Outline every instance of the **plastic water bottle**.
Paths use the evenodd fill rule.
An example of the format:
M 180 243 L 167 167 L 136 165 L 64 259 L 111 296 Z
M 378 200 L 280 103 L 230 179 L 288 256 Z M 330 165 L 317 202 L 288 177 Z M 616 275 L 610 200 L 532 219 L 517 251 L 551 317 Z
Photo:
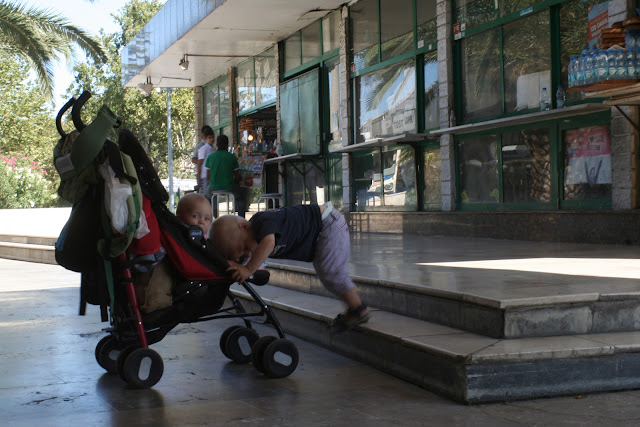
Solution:
M 567 69 L 568 79 L 568 87 L 571 88 L 574 86 L 575 72 L 574 67 L 575 69 L 575 56 L 572 56 L 569 61 Z
M 584 78 L 585 84 L 590 84 L 594 82 L 595 69 L 594 65 L 595 61 L 595 58 L 591 51 L 585 56 L 584 65 Z
M 584 53 L 579 56 L 578 61 L 578 66 L 577 77 L 576 82 L 578 86 L 581 86 L 585 84 L 585 57 L 586 55 Z
M 540 109 L 541 111 L 550 110 L 550 95 L 546 87 L 543 87 L 541 92 L 540 95 Z
M 614 49 L 609 49 L 605 51 L 607 56 L 608 68 L 608 76 L 607 80 L 617 80 L 617 55 Z
M 597 73 L 597 81 L 603 81 L 607 80 L 608 76 L 608 58 L 605 50 L 601 49 L 598 52 L 596 67 Z
M 627 69 L 627 78 L 632 79 L 637 79 L 636 68 L 636 49 L 626 49 L 625 58 L 625 65 Z
M 566 98 L 565 91 L 562 85 L 558 85 L 558 87 L 556 93 L 556 104 L 557 108 L 564 108 L 565 106 Z
M 626 59 L 626 49 L 621 49 L 616 51 L 617 61 L 617 66 L 618 64 L 616 76 L 618 80 L 628 79 L 628 69 Z

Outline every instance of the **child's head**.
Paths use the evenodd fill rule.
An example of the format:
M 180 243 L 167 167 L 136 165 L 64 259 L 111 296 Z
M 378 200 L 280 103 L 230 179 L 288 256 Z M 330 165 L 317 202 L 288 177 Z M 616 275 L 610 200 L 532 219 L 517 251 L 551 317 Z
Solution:
M 224 215 L 215 220 L 212 225 L 209 237 L 212 243 L 225 258 L 231 260 L 236 260 L 242 257 L 250 257 L 252 252 L 257 245 L 252 229 L 251 224 L 243 218 L 233 215 Z
M 207 198 L 200 194 L 196 193 L 189 193 L 181 198 L 178 204 L 176 212 L 176 216 L 188 225 L 197 225 L 202 229 L 205 236 L 206 236 L 211 225 L 211 215 L 212 211 L 210 203 Z
M 229 144 L 229 140 L 227 136 L 225 135 L 218 135 L 216 142 L 217 149 L 220 150 L 228 150 Z
M 204 129 L 203 132 L 203 138 L 209 145 L 213 146 L 213 145 L 215 141 L 215 135 L 213 130 L 209 127 L 208 129 Z

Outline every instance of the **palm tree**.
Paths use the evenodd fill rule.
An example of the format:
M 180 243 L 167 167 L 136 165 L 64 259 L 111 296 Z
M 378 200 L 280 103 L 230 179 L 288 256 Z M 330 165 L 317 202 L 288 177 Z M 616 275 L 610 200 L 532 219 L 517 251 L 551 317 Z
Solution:
M 44 96 L 48 100 L 53 99 L 53 66 L 62 54 L 68 61 L 72 56 L 74 46 L 79 46 L 87 56 L 97 63 L 101 63 L 106 60 L 106 56 L 100 43 L 83 30 L 71 25 L 68 20 L 52 11 L 38 9 L 19 2 L 8 0 L 0 0 L 0 50 L 23 59 L 32 67 L 36 74 Z

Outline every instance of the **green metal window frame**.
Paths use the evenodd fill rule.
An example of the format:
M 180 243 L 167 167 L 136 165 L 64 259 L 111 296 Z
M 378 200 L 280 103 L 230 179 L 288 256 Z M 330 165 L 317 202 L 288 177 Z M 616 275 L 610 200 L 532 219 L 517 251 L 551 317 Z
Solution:
M 203 87 L 203 92 L 207 90 L 213 89 L 213 87 L 217 87 L 218 97 L 218 112 L 220 112 L 220 86 L 222 82 L 226 82 L 228 85 L 228 75 L 222 75 L 208 83 Z M 221 130 L 222 128 L 230 126 L 231 122 L 231 116 L 232 112 L 231 105 L 229 102 L 229 120 L 225 121 L 220 121 L 220 117 L 218 113 L 219 124 L 215 126 L 211 126 L 213 130 Z M 204 102 L 205 100 L 203 95 L 203 103 L 202 107 L 204 112 L 205 107 Z M 228 90 L 231 90 L 230 86 Z M 231 99 L 230 95 L 228 99 Z
M 356 212 L 415 212 L 421 210 L 422 202 L 422 197 L 421 192 L 424 187 L 418 171 L 418 167 L 414 167 L 415 175 L 416 206 L 376 206 L 365 208 L 357 208 Z M 379 174 L 383 177 L 384 171 L 384 165 L 382 161 L 382 155 L 385 153 L 395 151 L 399 149 L 413 149 L 414 163 L 419 164 L 417 157 L 422 151 L 412 144 L 391 145 L 378 147 L 352 152 L 354 160 L 359 157 L 370 156 L 378 153 L 381 158 Z M 351 191 L 351 204 L 355 209 L 357 206 L 357 192 Z M 380 195 L 383 205 L 385 196 L 383 190 Z M 355 187 L 352 182 L 351 188 L 354 189 Z
M 355 81 L 359 77 L 365 75 L 409 59 L 413 59 L 416 73 L 416 118 L 417 122 L 416 126 L 418 134 L 435 128 L 425 129 L 424 112 L 424 101 L 423 97 L 424 87 L 424 54 L 437 51 L 437 40 L 427 43 L 422 47 L 418 49 L 417 42 L 417 2 L 420 0 L 414 0 L 412 10 L 412 19 L 411 23 L 412 27 L 414 50 L 384 61 L 380 62 L 382 51 L 382 43 L 381 38 L 382 31 L 378 31 L 378 63 L 369 67 L 356 71 L 352 71 L 350 75 L 351 105 L 351 111 L 355 111 L 356 93 Z M 355 141 L 357 131 L 356 126 L 357 120 L 354 114 L 350 118 L 352 121 L 352 136 Z M 378 27 L 380 30 L 381 25 L 380 8 L 380 0 L 377 1 L 378 11 Z
M 293 36 L 297 37 L 299 41 L 298 49 L 300 58 L 300 65 L 286 72 L 284 60 L 287 53 L 280 55 L 280 69 L 285 70 L 281 73 L 281 82 L 297 75 L 309 69 L 319 65 L 328 60 L 339 55 L 339 48 L 334 49 L 306 62 L 302 62 L 303 54 L 303 50 L 302 31 L 307 28 L 314 25 L 318 25 L 320 30 L 319 34 L 320 52 L 324 52 L 324 40 L 323 33 L 324 29 L 322 23 L 324 17 L 323 17 L 304 28 L 295 32 L 279 43 L 280 48 L 283 54 L 286 48 L 284 43 Z
M 238 76 L 237 71 L 239 67 L 246 65 L 247 63 L 251 63 L 253 72 L 252 74 L 253 78 L 253 106 L 249 108 L 243 110 L 236 113 L 237 117 L 248 115 L 253 113 L 264 108 L 272 106 L 276 104 L 276 98 L 271 99 L 264 102 L 260 104 L 256 104 L 257 100 L 257 91 L 258 87 L 256 85 L 256 73 L 255 64 L 256 58 L 262 57 L 265 52 L 274 48 L 271 47 L 256 55 L 240 63 L 235 67 L 233 69 L 233 75 L 234 81 Z M 238 88 L 236 83 L 236 99 L 238 99 Z
M 564 130 L 590 126 L 605 125 L 611 125 L 611 117 L 610 112 L 601 112 L 592 114 L 557 120 L 550 120 L 531 124 L 511 126 L 457 136 L 455 140 L 455 149 L 454 153 L 455 165 L 456 198 L 459 211 L 511 211 L 573 209 L 609 209 L 612 205 L 611 199 L 603 200 L 563 200 L 563 187 L 564 177 L 563 158 L 563 150 L 561 136 Z M 504 195 L 502 171 L 503 165 L 503 159 L 501 147 L 502 141 L 502 134 L 537 128 L 549 128 L 550 150 L 551 202 L 546 203 L 503 203 Z M 462 203 L 460 175 L 459 141 L 484 135 L 496 135 L 498 147 L 498 181 L 499 199 L 497 203 Z
M 505 97 L 504 90 L 504 66 L 503 29 L 504 25 L 549 9 L 550 42 L 551 88 L 556 88 L 562 80 L 561 71 L 560 24 L 560 6 L 573 0 L 546 0 L 524 8 L 519 11 L 499 17 L 499 6 L 497 0 L 494 4 L 494 10 L 496 18 L 492 21 L 465 30 L 460 37 L 454 40 L 453 47 L 454 110 L 460 124 L 468 124 L 486 121 L 504 117 L 510 117 L 530 113 L 535 110 L 525 110 L 509 113 L 504 112 Z M 497 28 L 499 28 L 500 52 L 501 90 L 501 114 L 476 120 L 462 121 L 462 71 L 460 41 L 464 39 Z M 569 105 L 574 105 L 592 102 L 597 102 L 597 100 L 580 100 L 566 103 Z M 556 106 L 555 90 L 551 90 L 552 106 Z M 453 14 L 455 11 L 455 6 L 453 1 L 450 6 Z

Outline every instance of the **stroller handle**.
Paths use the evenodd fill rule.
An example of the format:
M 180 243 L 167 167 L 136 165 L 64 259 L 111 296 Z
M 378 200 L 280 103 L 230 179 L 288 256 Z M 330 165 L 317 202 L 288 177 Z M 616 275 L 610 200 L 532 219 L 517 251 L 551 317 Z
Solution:
M 82 131 L 86 126 L 81 120 L 80 111 L 88 99 L 93 95 L 88 91 L 84 91 L 73 105 L 72 112 L 72 119 L 75 126 L 78 131 Z
M 59 111 L 56 117 L 56 126 L 58 133 L 62 136 L 60 137 L 65 138 L 67 135 L 62 126 L 61 120 L 66 111 L 76 102 L 76 98 L 72 97 L 67 101 Z

